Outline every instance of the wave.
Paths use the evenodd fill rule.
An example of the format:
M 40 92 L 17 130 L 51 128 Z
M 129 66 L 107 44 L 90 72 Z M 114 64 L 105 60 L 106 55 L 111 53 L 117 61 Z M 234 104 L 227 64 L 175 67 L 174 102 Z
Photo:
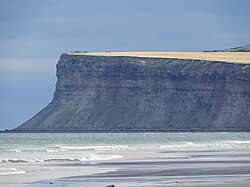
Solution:
M 42 149 L 37 148 L 39 149 L 35 149 L 29 148 L 31 149 L 12 149 L 8 151 L 11 152 L 19 153 L 24 152 L 57 152 L 62 151 L 62 152 L 66 150 L 62 150 L 50 149 L 46 149 L 42 148 Z
M 17 152 L 15 153 L 23 152 L 19 149 L 13 149 L 8 151 L 13 152 Z
M 121 155 L 98 155 L 94 154 L 88 157 L 83 157 L 79 160 L 82 161 L 100 161 L 109 160 L 123 158 L 123 156 Z
M 14 159 L 7 159 L 1 161 L 2 158 L 0 156 L 0 162 L 46 162 L 50 161 L 55 158 L 60 158 L 62 157 L 67 159 L 70 158 L 68 161 L 72 161 L 71 156 L 74 155 L 72 160 L 77 159 L 76 161 L 106 160 L 112 159 L 116 159 L 116 156 L 112 157 L 109 153 L 114 154 L 125 151 L 156 150 L 163 151 L 179 149 L 186 148 L 193 148 L 198 149 L 208 147 L 211 149 L 218 149 L 222 148 L 223 149 L 239 147 L 250 147 L 250 140 L 217 140 L 213 141 L 195 141 L 169 142 L 165 144 L 154 144 L 156 143 L 148 144 L 139 144 L 117 145 L 103 145 L 83 146 L 73 145 L 69 146 L 59 145 L 53 145 L 45 147 L 28 147 L 8 149 Z M 33 152 L 37 152 L 40 157 L 49 159 L 33 159 L 35 160 L 15 159 L 18 158 L 28 158 L 33 155 Z M 102 156 L 100 152 L 103 154 L 107 153 L 107 155 Z M 117 158 L 122 158 L 118 155 Z M 97 155 L 90 155 L 95 153 Z M 60 160 L 65 160 L 64 158 Z
M 59 152 L 59 150 L 47 149 L 44 151 L 52 153 L 57 152 Z
M 54 162 L 67 162 L 92 161 L 103 161 L 107 160 L 123 158 L 123 156 L 119 155 L 112 155 L 96 154 L 92 153 L 89 155 L 81 157 L 69 158 L 59 158 L 55 157 L 49 158 L 29 159 L 17 159 L 19 158 L 2 159 L 1 158 L 0 163 L 31 163 Z
M 22 170 L 18 170 L 15 168 L 0 168 L 0 175 L 15 174 L 22 174 L 26 173 L 26 172 Z
M 194 145 L 194 143 L 192 142 L 185 142 L 186 145 Z
M 64 146 L 56 147 L 54 148 L 58 148 L 65 151 L 66 149 L 66 151 L 69 150 L 94 150 L 98 151 L 113 150 L 120 150 L 129 149 L 129 147 L 125 145 L 121 145 L 117 146 Z
M 9 152 L 14 152 L 18 153 L 25 152 L 46 152 L 50 153 L 57 152 L 66 152 L 76 150 L 93 150 L 97 151 L 120 150 L 129 149 L 129 147 L 125 145 L 120 145 L 116 146 L 110 145 L 112 146 L 58 146 L 50 148 L 31 148 L 13 149 L 9 150 Z
M 27 163 L 40 162 L 44 162 L 44 160 L 42 159 L 35 159 L 31 160 L 25 159 L 4 159 L 0 160 L 0 162 L 5 163 Z
M 241 144 L 250 144 L 250 141 L 242 141 L 238 140 L 236 141 L 229 141 L 230 143 Z
M 0 160 L 0 162 L 5 163 L 29 163 L 44 162 L 62 162 L 66 161 L 64 162 L 71 161 L 81 161 L 80 159 L 76 159 L 60 158 L 47 158 L 45 159 L 4 159 Z

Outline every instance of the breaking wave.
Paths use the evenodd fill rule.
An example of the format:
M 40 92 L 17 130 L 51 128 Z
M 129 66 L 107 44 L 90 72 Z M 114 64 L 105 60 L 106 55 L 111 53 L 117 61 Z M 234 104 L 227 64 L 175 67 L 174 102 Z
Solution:
M 98 161 L 109 160 L 123 158 L 123 156 L 119 155 L 100 155 L 94 154 L 88 157 L 83 157 L 79 160 L 82 161 Z
M 64 146 L 56 147 L 54 148 L 58 148 L 62 150 L 93 150 L 100 151 L 115 150 L 120 150 L 129 149 L 129 147 L 125 145 L 119 145 L 117 146 Z
M 48 158 L 30 159 L 17 159 L 19 158 L 2 159 L 1 158 L 0 163 L 34 163 L 51 162 L 69 162 L 90 161 L 102 161 L 116 159 L 123 158 L 123 156 L 119 155 L 105 155 L 97 154 L 91 153 L 93 154 L 82 156 L 83 157 L 67 158 Z
M 17 168 L 0 168 L 0 175 L 16 174 L 24 174 L 25 172 L 26 171 L 20 170 L 15 169 Z

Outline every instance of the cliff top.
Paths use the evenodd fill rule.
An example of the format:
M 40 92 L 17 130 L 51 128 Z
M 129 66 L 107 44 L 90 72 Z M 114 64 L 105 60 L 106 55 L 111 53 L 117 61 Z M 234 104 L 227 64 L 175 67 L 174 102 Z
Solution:
M 63 54 L 74 55 L 78 55 L 99 56 L 121 56 L 136 57 L 157 58 L 167 58 L 186 59 L 200 60 L 215 61 L 237 63 L 250 64 L 250 52 L 91 52 L 83 51 L 85 52 L 76 51 L 74 52 L 67 52 Z

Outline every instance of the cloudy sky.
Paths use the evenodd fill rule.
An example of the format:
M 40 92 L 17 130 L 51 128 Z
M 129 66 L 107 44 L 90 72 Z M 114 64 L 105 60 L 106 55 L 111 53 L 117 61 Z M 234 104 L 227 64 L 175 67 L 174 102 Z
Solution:
M 19 125 L 42 109 L 52 99 L 56 81 L 55 74 L 55 65 L 62 52 L 78 50 L 101 51 L 196 51 L 215 49 L 220 49 L 250 44 L 250 0 L 146 0 L 28 0 L 0 0 L 0 7 L 0 113 L 0 130 L 13 128 Z

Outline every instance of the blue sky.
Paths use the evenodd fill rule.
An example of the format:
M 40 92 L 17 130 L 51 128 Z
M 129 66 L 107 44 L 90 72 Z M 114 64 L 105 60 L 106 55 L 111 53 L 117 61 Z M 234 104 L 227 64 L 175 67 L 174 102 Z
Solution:
M 103 51 L 196 51 L 215 49 L 220 49 L 250 44 L 250 0 L 146 0 L 32 0 L 0 0 L 0 7 L 0 90 L 0 129 L 13 128 L 19 125 L 42 109 L 52 99 L 56 81 L 55 72 L 55 66 L 62 52 L 78 50 Z

